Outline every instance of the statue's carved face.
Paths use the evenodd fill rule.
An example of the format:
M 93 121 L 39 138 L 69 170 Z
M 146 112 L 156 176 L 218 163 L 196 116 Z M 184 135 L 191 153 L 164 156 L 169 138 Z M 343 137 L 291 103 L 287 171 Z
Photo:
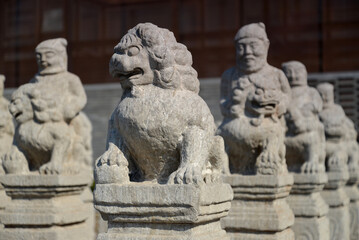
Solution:
M 287 77 L 291 87 L 298 86 L 306 86 L 307 84 L 307 74 L 305 69 L 303 69 L 292 67 L 286 67 L 288 68 L 284 68 L 283 70 L 286 76 Z
M 255 72 L 259 70 L 266 64 L 267 60 L 267 55 L 269 44 L 269 42 L 256 38 L 244 38 L 236 41 L 236 59 L 239 69 L 247 73 Z
M 334 92 L 329 89 L 318 89 L 320 94 L 323 101 L 324 106 L 325 105 L 329 105 L 333 103 L 334 103 Z
M 60 73 L 61 72 L 66 71 L 66 65 L 65 60 L 64 60 L 62 55 L 58 53 L 54 50 L 49 48 L 40 48 L 42 49 L 37 49 L 36 54 L 36 58 L 38 66 L 38 71 L 40 75 L 44 75 Z
M 153 84 L 153 72 L 151 68 L 151 59 L 149 56 L 147 49 L 140 44 L 139 43 L 135 44 L 131 43 L 133 44 L 123 45 L 120 44 L 115 47 L 115 51 L 110 61 L 110 74 L 114 77 L 120 78 L 121 85 L 125 88 L 130 88 L 133 86 L 140 85 Z
M 33 119 L 33 112 L 31 102 L 28 96 L 24 95 L 23 96 L 19 96 L 12 99 L 9 106 L 9 110 L 12 115 L 18 123 L 23 123 Z

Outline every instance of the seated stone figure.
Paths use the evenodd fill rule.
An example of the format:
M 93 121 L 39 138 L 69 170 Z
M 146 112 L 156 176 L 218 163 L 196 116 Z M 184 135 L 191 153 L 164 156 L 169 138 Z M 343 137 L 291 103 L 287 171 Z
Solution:
M 232 173 L 249 174 L 278 174 L 287 172 L 285 158 L 285 144 L 284 146 L 285 127 L 283 115 L 286 111 L 290 98 L 290 87 L 288 81 L 282 71 L 267 64 L 267 56 L 269 45 L 269 41 L 265 31 L 265 27 L 263 23 L 256 23 L 244 26 L 238 31 L 235 37 L 236 57 L 236 66 L 231 68 L 224 72 L 221 82 L 221 99 L 220 101 L 221 109 L 224 119 L 218 130 L 219 133 L 224 139 L 229 157 L 229 165 Z
M 5 77 L 6 76 L 0 75 L 0 174 L 3 173 L 2 164 L 2 159 L 4 155 L 10 151 L 13 140 L 14 130 L 14 126 L 11 115 L 8 108 L 9 103 L 3 96 Z
M 348 117 L 346 117 L 344 123 L 344 127 L 346 128 L 346 132 L 344 141 L 346 142 L 345 145 L 347 149 L 348 159 L 347 163 L 348 165 L 348 169 L 350 173 L 354 173 L 358 171 L 359 171 L 359 148 L 357 140 L 357 132 L 354 125 L 353 121 Z
M 92 157 L 91 140 L 91 123 L 81 111 L 86 102 L 86 96 L 80 80 L 77 76 L 67 72 L 67 60 L 66 47 L 67 43 L 65 39 L 51 39 L 40 43 L 36 49 L 36 54 L 39 71 L 31 81 L 27 84 L 23 85 L 13 93 L 9 109 L 17 123 L 14 140 L 14 146 L 11 152 L 5 156 L 3 164 L 5 171 L 12 173 L 31 171 L 38 171 L 43 174 L 77 173 L 83 170 L 89 171 L 91 168 Z
M 112 76 L 118 78 L 124 91 L 119 104 L 114 111 L 109 122 L 107 150 L 97 161 L 95 172 L 96 183 L 127 183 L 131 181 L 151 181 L 156 183 L 183 184 L 219 181 L 223 161 L 226 157 L 223 140 L 220 136 L 215 136 L 215 126 L 213 117 L 206 103 L 198 96 L 199 84 L 196 71 L 192 67 L 192 56 L 185 46 L 177 42 L 172 32 L 149 23 L 139 24 L 129 31 L 114 49 L 114 53 L 110 61 L 110 72 Z
M 327 83 L 323 83 L 316 86 L 322 98 L 323 102 L 323 110 L 319 114 L 320 120 L 324 125 L 326 141 L 326 171 L 347 171 L 347 161 L 348 157 L 345 139 L 347 132 L 347 128 L 343 125 L 346 121 L 346 117 L 345 113 L 343 109 L 340 105 L 334 103 L 334 89 L 333 85 Z
M 292 98 L 286 114 L 287 130 L 285 143 L 286 145 L 286 159 L 288 167 L 288 170 L 299 173 L 312 173 L 325 172 L 325 142 L 324 127 L 322 123 L 320 122 L 318 114 L 322 109 L 322 100 L 317 90 L 307 85 L 307 72 L 305 67 L 302 63 L 295 61 L 291 61 L 282 64 L 282 68 L 290 83 L 292 92 Z

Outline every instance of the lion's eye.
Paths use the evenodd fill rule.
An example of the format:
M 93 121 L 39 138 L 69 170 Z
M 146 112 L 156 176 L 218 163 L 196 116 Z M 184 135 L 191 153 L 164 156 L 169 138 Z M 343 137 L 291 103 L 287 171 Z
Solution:
M 137 55 L 140 51 L 140 49 L 138 47 L 134 46 L 133 46 L 129 48 L 128 51 L 128 56 L 133 56 Z

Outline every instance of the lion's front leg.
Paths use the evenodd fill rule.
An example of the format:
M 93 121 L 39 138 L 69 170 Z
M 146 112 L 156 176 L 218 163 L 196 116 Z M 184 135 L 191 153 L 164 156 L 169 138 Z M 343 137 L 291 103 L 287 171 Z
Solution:
M 68 156 L 70 147 L 72 140 L 67 134 L 62 135 L 64 136 L 59 136 L 59 134 L 53 134 L 53 139 L 54 143 L 52 151 L 50 160 L 49 162 L 44 164 L 40 167 L 39 172 L 42 174 L 60 174 L 63 172 L 64 162 Z M 66 132 L 61 129 L 59 130 L 64 132 Z
M 205 130 L 203 130 L 197 127 L 189 127 L 187 131 L 183 135 L 183 139 L 180 148 L 180 155 L 181 153 L 180 161 L 180 165 L 177 171 L 174 172 L 169 176 L 168 183 L 173 184 L 188 184 L 192 183 L 196 184 L 203 183 L 202 171 L 208 157 L 209 148 L 208 139 L 208 135 Z
M 278 134 L 269 134 L 268 138 L 264 139 L 262 146 L 263 146 L 262 151 L 257 158 L 255 166 L 258 173 L 266 175 L 271 175 L 276 174 L 282 171 L 283 166 L 282 165 L 286 163 L 284 162 L 283 164 L 283 159 L 281 158 L 280 153 L 282 145 L 284 145 L 284 134 L 283 137 L 279 136 L 280 134 L 276 133 Z

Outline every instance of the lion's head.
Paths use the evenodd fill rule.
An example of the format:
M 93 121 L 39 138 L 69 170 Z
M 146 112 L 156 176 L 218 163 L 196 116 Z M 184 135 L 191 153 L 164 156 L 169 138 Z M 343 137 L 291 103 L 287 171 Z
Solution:
M 21 87 L 12 94 L 11 101 L 9 106 L 9 110 L 12 115 L 19 124 L 24 123 L 33 119 L 34 117 L 34 112 L 32 106 L 31 101 L 28 94 L 28 86 L 24 85 Z
M 192 67 L 192 58 L 191 54 L 184 45 L 177 42 L 172 32 L 166 29 L 164 29 L 150 23 L 144 23 L 136 26 L 128 31 L 128 32 L 114 48 L 114 53 L 110 61 L 110 74 L 114 77 L 119 78 L 123 88 L 130 88 L 136 85 L 142 85 L 153 84 L 159 87 L 169 89 L 186 89 L 198 93 L 199 89 L 199 82 L 197 78 L 197 73 Z

